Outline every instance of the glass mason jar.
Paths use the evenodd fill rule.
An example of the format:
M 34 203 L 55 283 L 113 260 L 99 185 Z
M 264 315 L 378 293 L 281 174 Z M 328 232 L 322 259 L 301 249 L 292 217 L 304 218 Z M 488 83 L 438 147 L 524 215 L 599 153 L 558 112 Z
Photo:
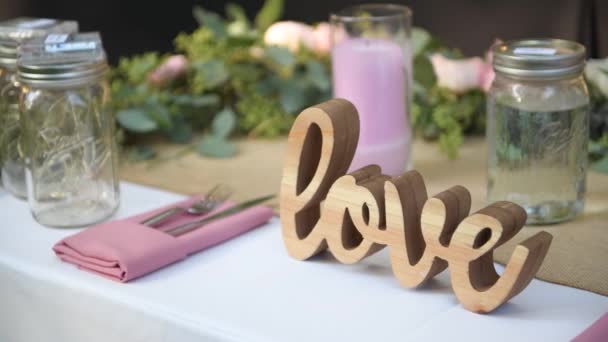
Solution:
M 114 118 L 106 110 L 109 97 L 109 88 L 105 78 L 108 68 L 98 33 L 67 35 L 64 43 L 49 44 L 29 43 L 23 46 L 18 69 L 19 79 L 24 86 L 20 104 L 23 135 L 23 148 L 26 158 L 26 173 L 29 204 L 34 217 L 40 224 L 56 227 L 77 227 L 89 225 L 104 220 L 113 214 L 119 205 L 119 188 L 116 150 L 113 135 Z
M 15 64 L 0 63 L 0 162 L 3 186 L 10 193 L 19 198 L 25 199 L 26 195 L 25 176 L 23 156 L 20 146 L 21 131 L 19 121 L 19 100 L 21 92 L 21 88 L 16 76 Z M 0 56 L 0 60 L 5 59 Z
M 409 115 L 410 107 L 412 76 L 411 24 L 412 12 L 408 7 L 388 4 L 365 4 L 350 7 L 331 15 L 333 92 L 334 97 L 347 99 L 355 105 L 359 114 L 360 132 L 357 149 L 350 170 L 354 170 L 370 164 L 376 164 L 382 167 L 384 173 L 390 175 L 399 175 L 408 167 L 410 150 L 411 132 Z
M 583 210 L 586 182 L 588 137 L 589 133 L 589 95 L 582 73 L 584 67 L 585 47 L 577 43 L 563 40 L 545 39 L 514 41 L 498 45 L 493 50 L 496 76 L 489 93 L 488 104 L 487 139 L 489 148 L 487 193 L 489 201 L 509 200 L 526 208 L 529 224 L 548 224 L 572 219 Z
M 20 143 L 21 137 L 21 131 L 19 121 L 19 100 L 21 92 L 21 87 L 16 76 L 16 66 L 18 55 L 18 48 L 23 41 L 36 37 L 40 37 L 52 32 L 77 32 L 78 24 L 73 21 L 63 21 L 41 18 L 28 18 L 22 17 L 0 22 L 0 162 L 3 187 L 17 198 L 25 199 L 27 195 L 25 176 L 24 158 Z

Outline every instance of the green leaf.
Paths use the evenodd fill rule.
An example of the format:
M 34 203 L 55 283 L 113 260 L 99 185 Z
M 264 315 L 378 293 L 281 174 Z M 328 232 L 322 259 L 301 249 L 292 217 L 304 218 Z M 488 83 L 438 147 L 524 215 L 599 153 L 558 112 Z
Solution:
M 287 49 L 282 47 L 276 46 L 267 46 L 264 51 L 267 58 L 274 64 L 279 66 L 283 68 L 287 68 L 292 67 L 295 63 L 296 59 L 293 53 L 292 53 Z
M 228 137 L 233 130 L 236 124 L 236 115 L 234 111 L 228 107 L 217 113 L 212 122 L 211 131 L 214 136 L 224 138 Z
M 225 7 L 225 11 L 228 18 L 234 22 L 238 22 L 246 24 L 248 26 L 250 23 L 245 11 L 240 5 L 233 3 L 227 3 Z
M 608 156 L 606 156 L 601 159 L 591 164 L 591 169 L 595 171 L 604 173 L 608 173 Z
M 137 133 L 146 133 L 154 131 L 158 129 L 158 124 L 147 115 L 144 109 L 140 108 L 132 108 L 119 111 L 116 115 L 117 120 L 121 127 L 129 131 Z
M 314 60 L 310 60 L 307 64 L 308 71 L 307 75 L 312 84 L 320 90 L 325 91 L 331 87 L 331 83 L 328 74 L 323 66 L 320 62 Z
M 181 106 L 189 106 L 198 108 L 202 108 L 215 107 L 219 105 L 221 100 L 219 95 L 215 94 L 193 95 L 185 94 L 173 96 L 174 103 Z
M 204 26 L 208 28 L 216 37 L 221 38 L 225 37 L 227 33 L 224 21 L 221 16 L 215 13 L 206 10 L 200 6 L 196 5 L 193 9 L 193 16 L 200 26 Z
M 205 135 L 200 141 L 197 145 L 196 148 L 199 154 L 206 156 L 217 158 L 228 158 L 234 156 L 236 153 L 236 148 L 233 144 L 221 137 L 214 135 Z
M 146 110 L 147 117 L 155 121 L 158 127 L 163 129 L 167 129 L 171 127 L 173 123 L 172 122 L 171 114 L 167 108 L 163 105 L 157 102 L 153 99 L 148 100 L 150 101 L 146 101 L 145 112 Z
M 136 94 L 134 93 L 136 92 L 134 87 L 124 83 L 120 82 L 113 82 L 112 85 L 112 99 L 116 101 L 125 100 L 127 100 Z
M 413 27 L 412 30 L 411 39 L 413 52 L 413 56 L 417 56 L 424 51 L 424 50 L 430 43 L 432 38 L 429 32 L 421 28 L 417 27 Z
M 231 21 L 227 27 L 227 31 L 230 37 L 229 43 L 235 42 L 236 37 L 236 43 L 241 44 L 248 44 L 253 43 L 257 37 L 257 33 L 253 32 L 251 28 L 251 24 L 243 8 L 235 3 L 228 3 L 225 7 L 225 11 L 228 17 Z
M 256 82 L 254 86 L 255 92 L 255 93 L 264 96 L 270 96 L 280 88 L 279 82 L 274 78 L 270 77 L 269 77 Z
M 117 70 L 119 73 L 124 74 L 129 82 L 133 84 L 137 84 L 145 81 L 149 73 L 160 63 L 160 59 L 158 53 L 154 52 L 150 52 L 131 57 L 124 57 L 120 58 Z
M 307 105 L 307 93 L 305 88 L 301 87 L 298 83 L 294 82 L 285 82 L 279 91 L 279 100 L 284 110 L 289 113 L 296 113 Z
M 433 67 L 428 57 L 424 54 L 415 57 L 413 63 L 414 76 L 414 80 L 420 85 L 429 90 L 436 82 L 436 78 Z
M 128 150 L 127 158 L 130 160 L 135 161 L 140 161 L 149 160 L 153 159 L 156 155 L 156 152 L 150 147 L 146 145 L 138 145 L 133 147 Z
M 263 6 L 255 18 L 255 26 L 260 32 L 264 32 L 268 27 L 281 18 L 283 11 L 284 4 L 283 0 L 266 0 Z
M 216 59 L 212 59 L 205 62 L 200 62 L 195 64 L 194 67 L 196 71 L 196 75 L 200 80 L 203 86 L 202 90 L 215 88 L 224 84 L 229 78 L 229 73 L 225 66 L 224 62 Z
M 188 143 L 192 140 L 193 132 L 192 127 L 189 123 L 182 120 L 176 120 L 170 128 L 165 133 L 172 142 L 180 144 L 184 144 Z

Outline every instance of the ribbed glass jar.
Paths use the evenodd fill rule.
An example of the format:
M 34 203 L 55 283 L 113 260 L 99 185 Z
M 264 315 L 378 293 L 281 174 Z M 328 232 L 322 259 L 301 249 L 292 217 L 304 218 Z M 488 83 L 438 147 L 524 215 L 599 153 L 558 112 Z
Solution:
M 16 67 L 18 56 L 18 49 L 23 42 L 33 38 L 42 37 L 50 33 L 70 33 L 78 31 L 78 24 L 73 21 L 66 21 L 44 18 L 38 18 L 20 17 L 0 22 L 0 162 L 1 169 L 3 187 L 16 197 L 24 199 L 27 194 L 25 179 L 25 169 L 23 152 L 21 146 L 21 131 L 19 121 L 19 100 L 21 93 L 21 87 L 16 77 Z
M 86 50 L 86 43 L 93 42 L 93 47 L 101 42 L 96 34 L 79 34 L 72 37 L 72 42 L 65 43 L 66 51 L 52 52 L 56 48 L 48 49 L 48 44 L 41 58 L 38 52 L 31 52 L 26 46 L 19 64 L 19 78 L 24 88 L 20 105 L 23 136 L 22 143 L 26 159 L 26 172 L 29 204 L 34 217 L 42 224 L 55 227 L 77 227 L 89 225 L 104 220 L 113 214 L 119 205 L 119 189 L 116 146 L 113 137 L 114 120 L 107 108 L 109 97 L 109 88 L 105 78 L 108 68 L 103 50 L 95 52 Z
M 21 93 L 21 87 L 17 79 L 14 68 L 6 66 L 0 67 L 0 161 L 3 187 L 12 194 L 19 198 L 25 198 L 27 193 L 25 182 L 25 171 L 23 155 L 20 145 L 21 131 L 19 121 L 19 100 Z

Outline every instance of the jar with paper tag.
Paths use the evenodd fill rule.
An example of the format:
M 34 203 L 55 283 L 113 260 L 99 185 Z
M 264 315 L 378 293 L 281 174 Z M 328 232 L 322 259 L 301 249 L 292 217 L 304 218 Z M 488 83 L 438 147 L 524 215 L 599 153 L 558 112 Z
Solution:
M 26 40 L 37 37 L 41 37 L 53 32 L 62 33 L 68 33 L 77 32 L 78 28 L 77 22 L 42 18 L 28 18 L 22 17 L 0 22 L 0 162 L 3 187 L 17 197 L 26 198 L 25 174 L 23 152 L 20 147 L 21 133 L 19 121 L 19 99 L 21 92 L 21 88 L 16 78 L 16 68 L 19 46 Z
M 109 89 L 106 79 L 108 66 L 100 37 L 97 33 L 49 35 L 43 39 L 33 40 L 23 45 L 18 65 L 18 79 L 22 85 L 21 107 L 23 138 L 23 149 L 26 159 L 26 173 L 29 204 L 34 217 L 42 224 L 55 227 L 77 227 L 89 225 L 104 220 L 113 214 L 119 205 L 119 190 L 116 146 L 113 137 L 114 124 L 113 117 L 108 111 Z

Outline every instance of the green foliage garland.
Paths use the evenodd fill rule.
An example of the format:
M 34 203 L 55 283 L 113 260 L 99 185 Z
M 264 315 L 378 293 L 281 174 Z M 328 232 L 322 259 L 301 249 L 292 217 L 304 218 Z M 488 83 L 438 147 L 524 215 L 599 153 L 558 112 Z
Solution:
M 185 75 L 163 86 L 156 86 L 147 81 L 148 75 L 169 57 L 152 52 L 128 58 L 122 58 L 112 73 L 111 82 L 113 97 L 113 106 L 119 126 L 125 131 L 127 137 L 143 134 L 162 134 L 174 143 L 191 144 L 197 132 L 204 132 L 203 137 L 194 143 L 196 151 L 204 155 L 222 158 L 233 156 L 236 150 L 228 139 L 231 134 L 271 137 L 287 134 L 296 114 L 309 105 L 324 101 L 330 97 L 329 60 L 303 47 L 295 54 L 282 47 L 264 45 L 262 40 L 265 29 L 281 17 L 283 3 L 279 0 L 267 0 L 252 24 L 240 6 L 231 3 L 226 6 L 226 18 L 197 6 L 192 13 L 200 25 L 193 33 L 180 33 L 175 40 L 175 52 L 184 54 L 189 62 Z M 136 159 L 146 159 L 154 156 L 150 149 L 138 146 L 129 150 L 129 155 Z

